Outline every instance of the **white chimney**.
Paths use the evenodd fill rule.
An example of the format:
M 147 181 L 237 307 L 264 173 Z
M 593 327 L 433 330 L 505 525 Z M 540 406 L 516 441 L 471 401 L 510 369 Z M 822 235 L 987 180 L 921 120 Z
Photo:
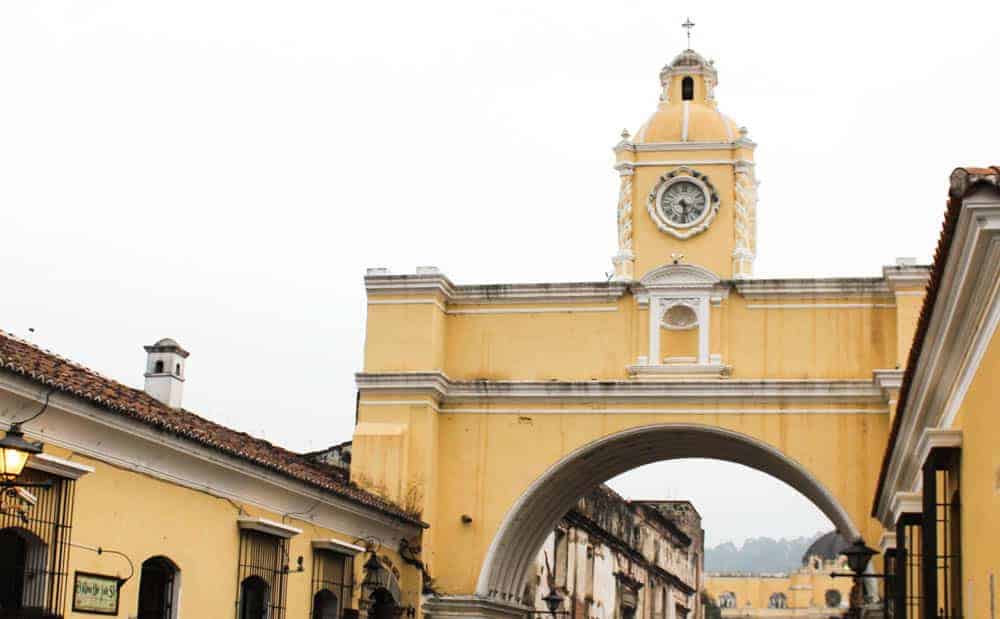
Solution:
M 183 386 L 185 374 L 184 367 L 186 358 L 190 355 L 174 339 L 164 338 L 149 346 L 144 346 L 147 356 L 144 391 L 155 399 L 172 408 L 181 408 Z

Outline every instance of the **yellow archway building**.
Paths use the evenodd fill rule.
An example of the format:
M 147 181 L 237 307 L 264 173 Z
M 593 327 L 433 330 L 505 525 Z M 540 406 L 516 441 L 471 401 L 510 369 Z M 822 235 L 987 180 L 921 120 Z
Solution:
M 461 616 L 505 615 L 522 601 L 525 576 L 545 534 L 582 493 L 614 475 L 650 461 L 683 457 L 711 457 L 742 463 L 770 473 L 792 485 L 817 504 L 844 535 L 876 545 L 884 530 L 869 513 L 898 388 L 928 275 L 927 268 L 904 264 L 884 268 L 881 278 L 756 279 L 751 275 L 756 248 L 757 181 L 748 131 L 719 112 L 715 98 L 716 68 L 696 52 L 686 49 L 662 70 L 659 107 L 634 136 L 626 134 L 614 148 L 620 189 L 615 277 L 606 282 L 458 286 L 433 267 L 400 276 L 375 268 L 366 275 L 368 311 L 364 369 L 356 376 L 360 394 L 353 448 L 352 480 L 419 513 L 430 526 L 424 537 L 423 556 L 438 596 L 424 606 L 430 614 Z

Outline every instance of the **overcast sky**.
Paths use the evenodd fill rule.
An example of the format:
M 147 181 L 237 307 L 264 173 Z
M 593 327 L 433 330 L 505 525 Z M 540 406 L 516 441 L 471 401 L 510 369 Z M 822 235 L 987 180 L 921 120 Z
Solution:
M 478 1 L 367 2 L 214 0 L 10 1 L 0 3 L 0 303 L 0 327 L 42 345 L 131 385 L 141 386 L 145 344 L 170 335 L 191 351 L 184 404 L 205 416 L 302 451 L 349 439 L 353 424 L 354 372 L 360 368 L 365 308 L 362 274 L 367 265 L 411 273 L 416 265 L 436 265 L 458 283 L 602 280 L 614 253 L 617 180 L 610 150 L 625 126 L 634 132 L 656 106 L 659 68 L 683 48 L 684 9 L 672 2 Z M 692 47 L 717 61 L 720 109 L 748 127 L 756 142 L 760 188 L 758 276 L 873 275 L 899 255 L 929 261 L 942 219 L 948 173 L 957 165 L 997 163 L 1000 127 L 996 119 L 1000 3 L 874 3 L 698 3 Z M 769 535 L 812 533 L 823 518 L 798 514 L 776 525 L 773 512 L 721 515 L 713 535 L 754 526 Z M 701 477 L 657 487 L 664 477 L 641 471 L 650 491 L 691 497 L 727 474 L 707 467 Z

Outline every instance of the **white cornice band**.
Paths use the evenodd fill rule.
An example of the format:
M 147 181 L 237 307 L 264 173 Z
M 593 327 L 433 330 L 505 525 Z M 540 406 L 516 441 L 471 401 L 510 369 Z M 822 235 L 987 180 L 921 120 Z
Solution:
M 263 518 L 242 516 L 237 519 L 238 525 L 241 530 L 251 530 L 283 538 L 288 539 L 302 533 L 303 530 Z
M 598 380 L 588 381 L 453 381 L 441 372 L 356 373 L 356 384 L 362 395 L 382 393 L 421 393 L 431 396 L 441 405 L 465 401 L 488 400 L 541 400 L 604 401 L 669 400 L 673 402 L 753 399 L 787 401 L 823 401 L 880 404 L 886 403 L 881 389 L 870 380 L 802 380 L 790 379 L 754 380 L 732 379 L 723 380 L 699 379 L 678 379 L 666 381 Z

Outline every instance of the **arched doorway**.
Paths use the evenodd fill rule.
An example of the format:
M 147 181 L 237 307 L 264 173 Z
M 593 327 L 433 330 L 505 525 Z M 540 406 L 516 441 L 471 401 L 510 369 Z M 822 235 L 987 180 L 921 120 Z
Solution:
M 176 597 L 178 582 L 178 570 L 175 564 L 165 557 L 157 556 L 146 560 L 142 565 L 140 576 L 140 584 L 137 619 L 173 619 L 176 615 Z
M 315 594 L 313 602 L 312 619 L 337 619 L 339 610 L 337 597 L 328 589 L 323 589 Z
M 799 491 L 826 515 L 845 538 L 853 540 L 861 537 L 858 529 L 846 511 L 826 488 L 802 466 L 771 446 L 752 437 L 719 427 L 689 424 L 662 424 L 634 428 L 596 440 L 564 457 L 533 482 L 506 515 L 490 546 L 481 569 L 476 591 L 477 595 L 505 601 L 517 601 L 533 562 L 546 537 L 578 498 L 604 481 L 631 469 L 657 461 L 687 458 L 712 458 L 740 464 L 769 474 Z
M 257 576 L 252 576 L 243 580 L 240 587 L 240 610 L 239 619 L 267 619 L 270 600 L 270 593 L 268 585 L 263 579 Z

